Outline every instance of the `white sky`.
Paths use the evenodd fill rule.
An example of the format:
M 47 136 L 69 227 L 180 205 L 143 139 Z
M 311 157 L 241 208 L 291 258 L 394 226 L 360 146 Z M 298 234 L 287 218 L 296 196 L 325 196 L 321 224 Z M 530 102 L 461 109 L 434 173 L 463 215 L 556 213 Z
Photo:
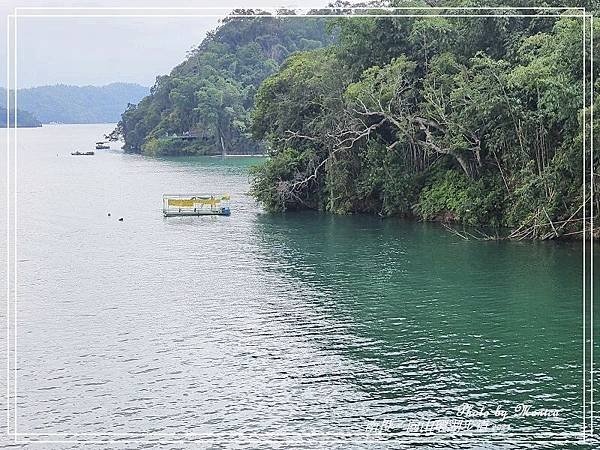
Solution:
M 80 85 L 101 85 L 118 81 L 133 82 L 148 86 L 153 84 L 156 76 L 169 73 L 172 68 L 183 60 L 187 51 L 201 42 L 207 31 L 215 28 L 219 19 L 214 17 L 141 18 L 119 17 L 112 18 L 52 17 L 19 17 L 18 22 L 18 88 L 60 83 Z M 174 7 L 181 6 L 234 8 L 269 7 L 298 7 L 307 8 L 325 6 L 329 0 L 256 0 L 245 4 L 238 0 L 222 0 L 218 2 L 203 0 L 130 0 L 126 2 L 115 0 L 82 0 L 78 1 L 42 0 L 9 0 L 0 3 L 0 68 L 0 86 L 6 86 L 6 17 L 17 7 L 116 7 Z M 95 11 L 104 15 L 114 11 Z M 135 12 L 150 13 L 154 11 L 147 10 Z M 72 13 L 76 11 L 65 11 L 62 13 Z M 47 11 L 48 15 L 57 11 Z

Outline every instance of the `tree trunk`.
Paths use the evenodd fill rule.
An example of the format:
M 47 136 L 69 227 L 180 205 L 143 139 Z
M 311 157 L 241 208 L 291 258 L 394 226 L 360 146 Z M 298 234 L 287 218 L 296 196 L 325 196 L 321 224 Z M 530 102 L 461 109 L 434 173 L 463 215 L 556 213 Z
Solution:
M 220 125 L 217 127 L 218 141 L 220 142 L 221 146 L 221 153 L 222 157 L 225 157 L 226 155 L 226 150 L 225 141 L 223 135 L 222 128 Z

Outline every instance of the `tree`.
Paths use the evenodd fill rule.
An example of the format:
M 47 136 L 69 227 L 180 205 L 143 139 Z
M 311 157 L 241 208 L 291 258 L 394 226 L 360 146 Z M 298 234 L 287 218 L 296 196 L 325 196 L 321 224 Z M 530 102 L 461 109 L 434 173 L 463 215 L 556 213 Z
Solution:
M 339 40 L 329 48 L 291 56 L 275 74 L 265 80 L 258 90 L 253 120 L 254 138 L 267 140 L 272 158 L 255 172 L 254 195 L 270 209 L 303 208 L 322 209 L 338 213 L 367 212 L 413 215 L 426 220 L 453 220 L 472 225 L 511 226 L 510 238 L 550 238 L 580 234 L 586 217 L 582 217 L 582 121 L 590 112 L 582 103 L 583 60 L 572 56 L 582 54 L 582 20 L 574 18 L 488 18 L 464 19 L 412 18 L 401 23 L 390 17 L 365 18 L 341 18 L 331 25 Z M 592 80 L 587 61 L 587 84 Z

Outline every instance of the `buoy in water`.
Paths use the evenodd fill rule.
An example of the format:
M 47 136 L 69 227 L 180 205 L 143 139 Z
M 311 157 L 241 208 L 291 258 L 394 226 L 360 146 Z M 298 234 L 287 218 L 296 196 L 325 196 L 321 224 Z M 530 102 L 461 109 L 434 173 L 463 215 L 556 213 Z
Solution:
M 111 214 L 109 211 L 107 215 L 109 218 L 111 215 Z

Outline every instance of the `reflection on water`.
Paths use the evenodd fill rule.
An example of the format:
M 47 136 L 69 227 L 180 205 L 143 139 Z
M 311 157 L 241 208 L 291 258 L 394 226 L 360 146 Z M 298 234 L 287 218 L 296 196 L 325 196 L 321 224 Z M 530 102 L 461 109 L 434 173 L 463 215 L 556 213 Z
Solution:
M 487 405 L 517 405 L 524 402 L 565 411 L 559 419 L 515 422 L 514 427 L 554 430 L 577 422 L 581 399 L 578 385 L 581 360 L 580 326 L 581 322 L 581 260 L 579 244 L 545 244 L 461 241 L 430 225 L 360 216 L 344 217 L 301 213 L 275 217 L 261 215 L 257 221 L 258 236 L 266 257 L 278 262 L 270 269 L 315 292 L 304 299 L 306 309 L 319 312 L 345 330 L 344 335 L 323 329 L 313 337 L 316 344 L 325 349 L 335 349 L 352 363 L 352 373 L 337 374 L 363 392 L 377 416 L 451 414 L 462 402 L 471 401 Z
M 512 411 L 519 403 L 561 411 L 558 417 L 507 417 L 508 433 L 525 447 L 538 448 L 524 432 L 578 433 L 581 425 L 581 245 L 577 243 L 525 243 L 463 241 L 433 225 L 363 216 L 334 217 L 316 213 L 264 214 L 248 195 L 248 167 L 260 159 L 202 157 L 158 160 L 101 150 L 92 158 L 71 157 L 68 152 L 96 141 L 110 126 L 49 126 L 21 133 L 19 162 L 18 431 L 32 438 L 52 438 L 51 434 L 93 433 L 97 438 L 132 438 L 144 439 L 155 433 L 200 440 L 205 432 L 232 439 L 254 437 L 253 448 L 290 448 L 299 433 L 318 433 L 321 440 L 356 432 L 364 447 L 375 448 L 366 432 L 384 422 L 386 436 L 405 443 L 407 420 L 455 418 L 462 404 Z M 231 193 L 232 217 L 162 218 L 160 197 L 167 192 Z M 444 447 L 506 448 L 484 438 L 442 437 Z

